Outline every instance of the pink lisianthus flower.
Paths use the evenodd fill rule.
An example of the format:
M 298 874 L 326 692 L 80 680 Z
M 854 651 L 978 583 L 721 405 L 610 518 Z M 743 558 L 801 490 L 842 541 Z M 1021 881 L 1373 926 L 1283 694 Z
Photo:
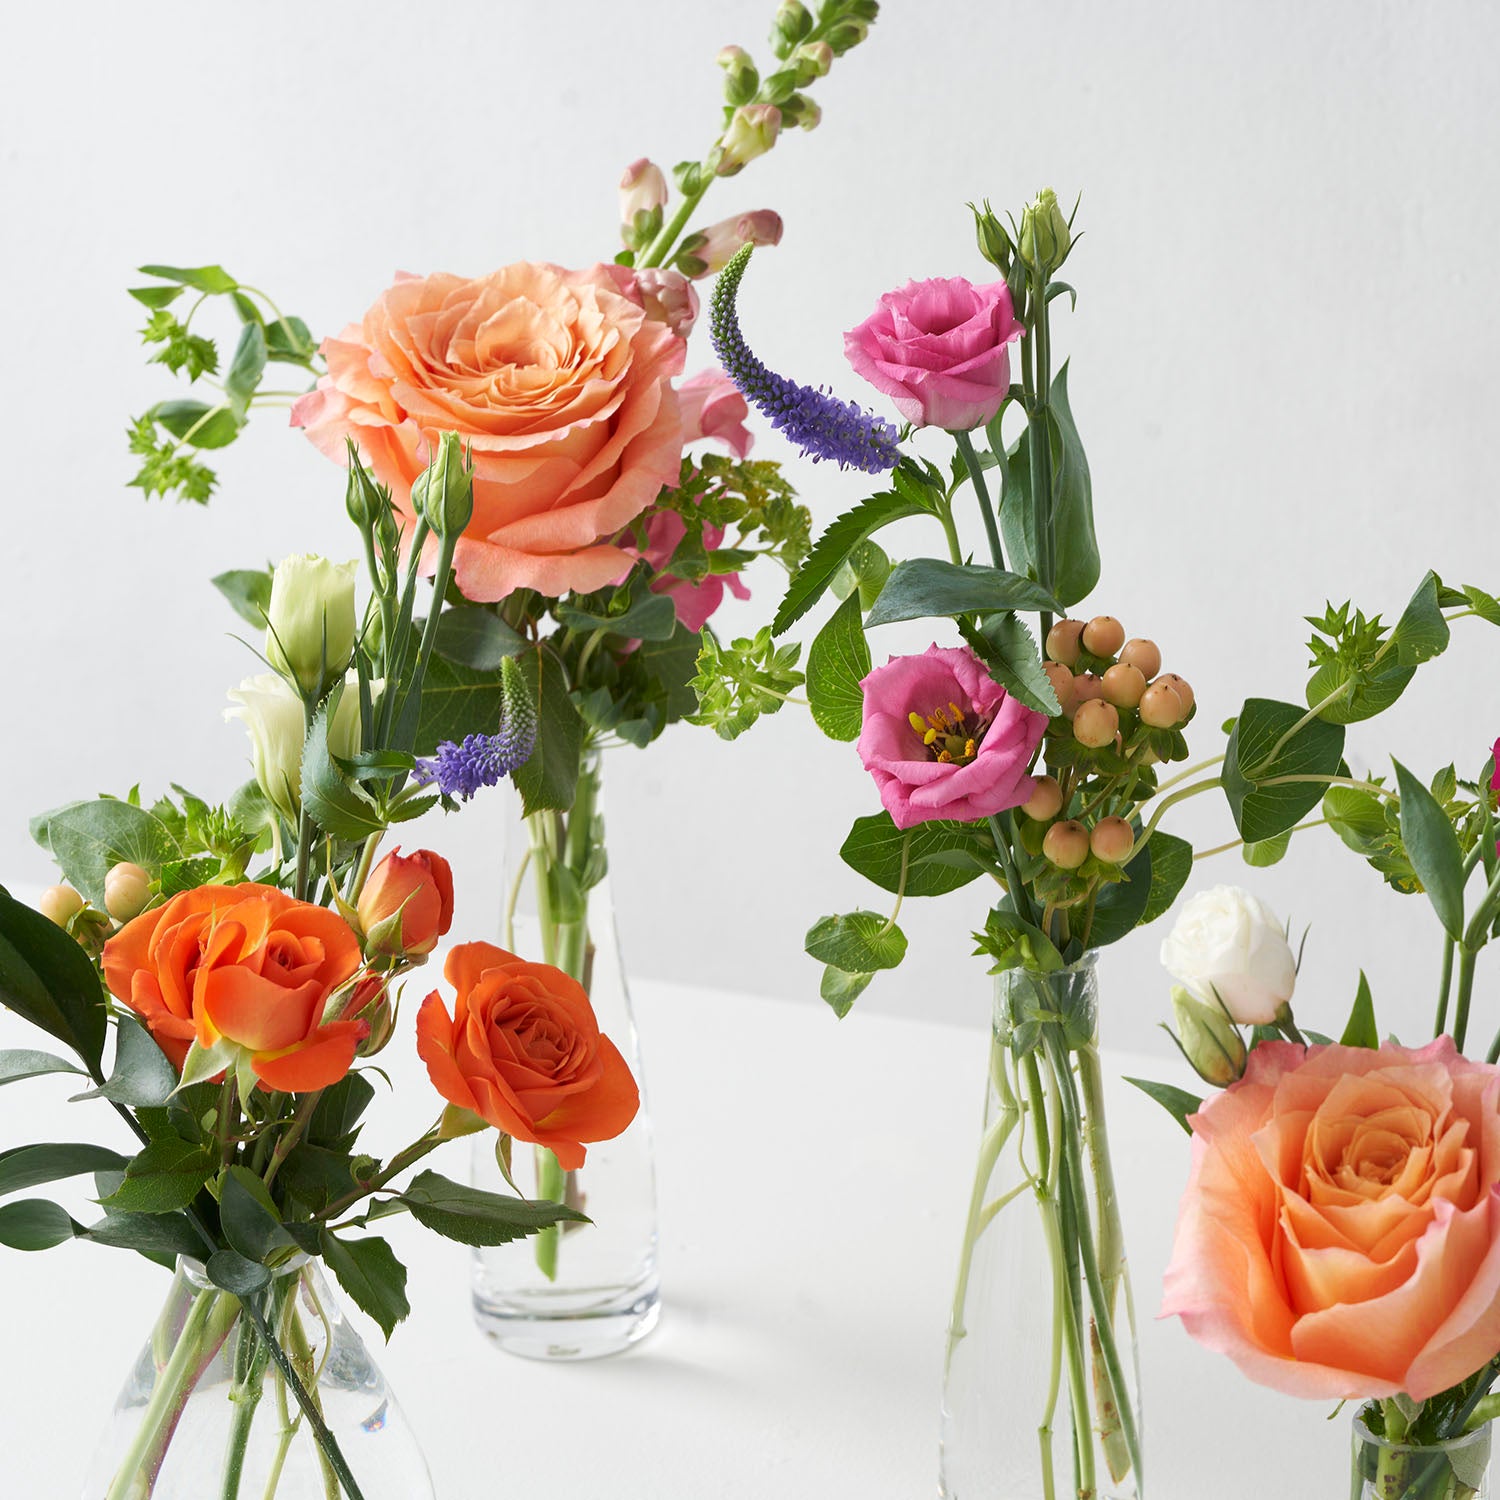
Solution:
M 997 413 L 1010 387 L 1010 371 L 1007 346 L 1026 331 L 1015 317 L 1011 293 L 1004 281 L 977 287 L 963 278 L 938 278 L 909 284 L 883 295 L 871 316 L 844 336 L 846 356 L 856 372 L 892 400 L 904 418 L 917 426 L 935 426 L 950 431 L 967 431 L 987 423 Z
M 863 678 L 863 725 L 856 749 L 879 789 L 882 803 L 900 830 L 932 819 L 977 820 L 1027 802 L 1036 786 L 1028 768 L 1047 728 L 1048 717 L 1013 699 L 990 675 L 981 659 L 967 647 L 945 648 L 934 645 L 920 655 L 895 657 Z

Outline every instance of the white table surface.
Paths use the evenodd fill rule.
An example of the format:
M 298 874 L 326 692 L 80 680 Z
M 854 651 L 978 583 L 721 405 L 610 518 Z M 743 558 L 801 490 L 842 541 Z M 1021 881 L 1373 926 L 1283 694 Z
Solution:
M 980 1117 L 985 1017 L 971 1029 L 855 1013 L 843 1021 L 812 1005 L 638 981 L 634 988 L 657 1133 L 664 1316 L 655 1334 L 625 1355 L 588 1364 L 542 1365 L 496 1352 L 470 1322 L 467 1251 L 399 1218 L 382 1227 L 410 1267 L 412 1317 L 381 1351 L 379 1333 L 358 1317 L 425 1447 L 441 1500 L 496 1496 L 568 1500 L 923 1500 L 934 1495 L 940 1350 Z M 1187 1141 L 1161 1110 L 1127 1085 L 1114 1083 L 1109 1107 L 1141 1330 L 1148 1492 L 1156 1500 L 1327 1499 L 1347 1492 L 1347 1417 L 1259 1390 L 1154 1314 L 1188 1155 Z M 97 1429 L 147 1333 L 166 1283 L 162 1272 L 128 1253 L 75 1242 L 39 1255 L 0 1250 L 0 1500 L 75 1500 Z M 0 1089 L 0 1147 L 38 1139 L 124 1142 L 108 1106 L 64 1103 L 71 1079 L 41 1078 Z M 370 1150 L 399 1148 L 431 1119 L 433 1096 L 407 1040 L 382 1054 L 398 1088 L 371 1106 Z M 0 1010 L 0 1048 L 45 1043 L 14 1016 Z M 1109 1071 L 1167 1075 L 1160 1061 L 1110 1055 Z M 437 1169 L 462 1179 L 468 1159 L 461 1143 L 431 1159 Z M 1156 1003 L 1158 997 L 1110 995 L 1107 962 L 1102 975 L 1105 1005 Z M 406 1016 L 424 991 L 414 975 Z

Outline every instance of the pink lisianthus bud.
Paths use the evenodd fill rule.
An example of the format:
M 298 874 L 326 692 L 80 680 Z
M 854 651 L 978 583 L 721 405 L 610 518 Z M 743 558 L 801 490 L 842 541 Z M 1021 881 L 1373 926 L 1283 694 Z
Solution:
M 735 385 L 720 369 L 701 371 L 677 387 L 684 432 L 684 446 L 706 439 L 718 441 L 739 460 L 747 457 L 754 438 L 746 425 L 749 412 L 748 403 Z
M 1027 770 L 1047 728 L 1048 718 L 1011 697 L 990 675 L 982 660 L 968 647 L 944 648 L 934 645 L 920 655 L 895 657 L 863 678 L 863 725 L 857 747 L 863 764 L 875 780 L 883 804 L 900 830 L 933 819 L 977 820 L 1028 802 L 1037 784 Z
M 1010 290 L 1003 281 L 978 287 L 962 278 L 938 278 L 909 284 L 883 295 L 871 316 L 844 336 L 846 356 L 856 372 L 893 400 L 902 417 L 916 425 L 940 427 L 950 431 L 968 431 L 989 421 L 1003 404 L 1011 383 L 1007 345 L 1024 334 L 1024 327 L 1015 317 Z
M 735 175 L 752 160 L 770 150 L 774 144 L 782 122 L 781 112 L 776 106 L 765 104 L 748 104 L 737 107 L 719 142 L 722 152 L 716 169 L 719 176 Z
M 676 259 L 683 272 L 695 279 L 720 272 L 744 245 L 773 246 L 780 242 L 783 231 L 782 217 L 773 210 L 763 209 L 728 218 L 687 236 Z
M 699 314 L 699 299 L 695 289 L 685 275 L 677 270 L 660 268 L 645 268 L 633 273 L 636 290 L 649 318 L 668 326 L 678 338 L 687 339 Z
M 409 856 L 401 856 L 399 847 L 386 856 L 372 873 L 360 895 L 356 911 L 366 937 L 366 959 L 420 956 L 431 952 L 451 925 L 453 914 L 453 887 L 450 867 L 444 857 L 422 849 Z
M 1491 790 L 1500 791 L 1500 739 L 1497 739 L 1492 748 L 1492 757 L 1494 761 L 1494 768 L 1490 783 Z

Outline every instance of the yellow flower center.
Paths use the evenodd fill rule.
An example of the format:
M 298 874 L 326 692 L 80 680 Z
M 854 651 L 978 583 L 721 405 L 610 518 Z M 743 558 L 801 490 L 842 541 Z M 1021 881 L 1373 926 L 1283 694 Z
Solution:
M 973 761 L 988 724 L 981 721 L 971 722 L 967 713 L 950 700 L 945 709 L 937 707 L 925 718 L 914 711 L 909 714 L 908 721 L 933 759 L 942 764 L 966 765 Z

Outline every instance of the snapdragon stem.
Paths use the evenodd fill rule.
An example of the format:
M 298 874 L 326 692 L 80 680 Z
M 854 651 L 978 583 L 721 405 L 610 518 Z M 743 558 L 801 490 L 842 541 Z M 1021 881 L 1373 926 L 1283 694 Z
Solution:
M 697 192 L 686 197 L 638 262 L 640 268 L 655 268 L 661 266 L 674 247 L 678 238 L 705 195 L 714 178 L 710 176 Z

